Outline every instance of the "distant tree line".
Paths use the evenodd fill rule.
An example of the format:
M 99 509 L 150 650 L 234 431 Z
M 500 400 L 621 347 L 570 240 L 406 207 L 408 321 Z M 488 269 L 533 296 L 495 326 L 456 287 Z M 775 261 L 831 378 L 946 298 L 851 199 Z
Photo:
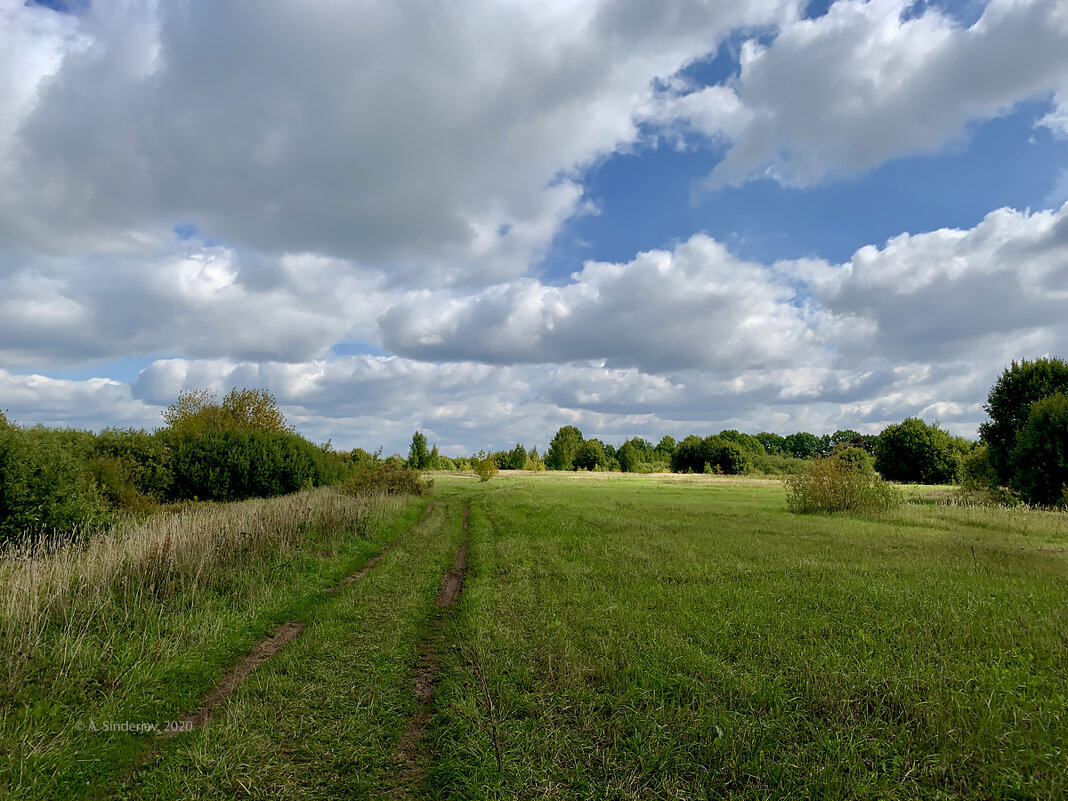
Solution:
M 543 456 L 517 443 L 513 449 L 456 458 L 441 457 L 436 446 L 428 451 L 425 435 L 415 432 L 407 464 L 418 469 L 469 470 L 488 458 L 501 470 L 526 470 L 711 473 L 730 475 L 748 474 L 797 475 L 810 471 L 814 461 L 832 458 L 852 469 L 875 472 L 888 480 L 902 483 L 959 484 L 988 491 L 1003 499 L 1017 498 L 1034 505 L 1068 505 L 1068 363 L 1048 358 L 1011 364 L 991 390 L 985 408 L 991 419 L 981 426 L 979 442 L 953 435 L 939 424 L 912 417 L 885 427 L 878 435 L 865 435 L 849 429 L 821 435 L 805 432 L 783 435 L 767 432 L 748 434 L 731 429 L 705 436 L 691 434 L 678 441 L 666 435 L 656 444 L 637 436 L 616 446 L 594 438 L 587 439 L 576 425 L 563 425 L 553 436 Z

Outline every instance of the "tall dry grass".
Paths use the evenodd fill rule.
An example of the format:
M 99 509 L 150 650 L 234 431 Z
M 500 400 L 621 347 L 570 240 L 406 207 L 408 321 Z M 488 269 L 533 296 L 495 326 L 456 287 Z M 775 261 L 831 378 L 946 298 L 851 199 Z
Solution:
M 47 663 L 59 681 L 87 646 L 98 650 L 102 641 L 137 635 L 147 617 L 161 618 L 185 609 L 194 612 L 199 594 L 233 594 L 236 598 L 255 599 L 257 584 L 270 580 L 272 571 L 292 553 L 308 545 L 321 553 L 335 548 L 345 538 L 366 536 L 383 518 L 395 516 L 410 499 L 375 495 L 354 498 L 327 487 L 283 497 L 224 504 L 191 504 L 139 521 L 128 520 L 79 542 L 49 541 L 0 549 L 0 687 L 16 687 L 36 664 Z

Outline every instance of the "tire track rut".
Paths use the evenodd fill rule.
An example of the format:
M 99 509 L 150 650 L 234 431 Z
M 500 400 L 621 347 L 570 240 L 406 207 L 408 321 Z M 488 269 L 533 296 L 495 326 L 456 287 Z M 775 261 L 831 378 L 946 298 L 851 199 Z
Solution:
M 292 620 L 276 626 L 269 635 L 257 642 L 250 653 L 242 657 L 234 667 L 202 698 L 197 711 L 184 718 L 178 727 L 159 732 L 154 747 L 131 765 L 119 781 L 119 789 L 123 789 L 138 770 L 159 756 L 161 748 L 165 743 L 179 734 L 201 728 L 209 722 L 213 712 L 233 694 L 256 668 L 280 652 L 301 633 L 305 625 L 304 621 Z M 321 591 L 324 596 L 329 597 L 366 576 L 388 553 L 425 522 L 435 507 L 437 502 L 431 502 L 425 508 L 418 521 L 399 536 L 384 546 L 379 553 L 367 560 L 362 567 L 333 586 Z
M 417 701 L 417 707 L 401 735 L 394 750 L 394 758 L 398 766 L 393 789 L 389 797 L 395 799 L 414 797 L 423 783 L 426 771 L 420 746 L 432 714 L 431 698 L 438 682 L 442 654 L 445 646 L 443 633 L 451 612 L 460 599 L 466 574 L 469 545 L 469 525 L 470 503 L 465 503 L 463 511 L 463 537 L 455 556 L 453 566 L 443 574 L 440 588 L 435 599 L 435 604 L 439 611 L 432 618 L 430 631 L 419 647 L 413 683 L 413 693 Z

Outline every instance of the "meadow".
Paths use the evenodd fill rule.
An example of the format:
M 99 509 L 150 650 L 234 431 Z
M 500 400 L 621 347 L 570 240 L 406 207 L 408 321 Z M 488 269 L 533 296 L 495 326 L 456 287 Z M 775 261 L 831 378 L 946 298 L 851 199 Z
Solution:
M 1064 798 L 1068 784 L 1068 513 L 952 504 L 949 490 L 914 488 L 904 508 L 876 518 L 789 514 L 780 482 L 764 479 L 506 472 L 484 484 L 470 475 L 437 474 L 432 497 L 344 500 L 329 488 L 268 501 L 195 507 L 185 512 L 207 532 L 188 540 L 169 528 L 174 564 L 164 581 L 143 578 L 132 602 L 129 587 L 151 567 L 167 531 L 138 529 L 47 555 L 6 553 L 0 566 L 3 710 L 0 714 L 0 791 L 17 798 L 807 798 Z M 255 669 L 205 724 L 169 737 L 127 731 L 85 731 L 85 722 L 181 720 L 256 640 L 285 620 L 303 625 L 298 637 Z M 463 575 L 462 594 L 442 602 L 443 575 Z M 125 561 L 99 554 L 124 547 Z M 206 550 L 217 535 L 229 546 Z

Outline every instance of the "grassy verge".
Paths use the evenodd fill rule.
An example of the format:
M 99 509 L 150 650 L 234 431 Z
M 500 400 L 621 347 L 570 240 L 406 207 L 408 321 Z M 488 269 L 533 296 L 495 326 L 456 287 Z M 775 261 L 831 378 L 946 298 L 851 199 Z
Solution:
M 82 545 L 35 551 L 8 550 L 0 558 L 0 788 L 15 798 L 92 798 L 129 764 L 151 748 L 151 737 L 128 731 L 99 731 L 118 723 L 162 725 L 182 718 L 235 660 L 278 622 L 300 616 L 322 593 L 416 520 L 425 504 L 391 498 L 356 499 L 323 489 L 278 499 L 228 504 L 201 504 L 102 535 Z

